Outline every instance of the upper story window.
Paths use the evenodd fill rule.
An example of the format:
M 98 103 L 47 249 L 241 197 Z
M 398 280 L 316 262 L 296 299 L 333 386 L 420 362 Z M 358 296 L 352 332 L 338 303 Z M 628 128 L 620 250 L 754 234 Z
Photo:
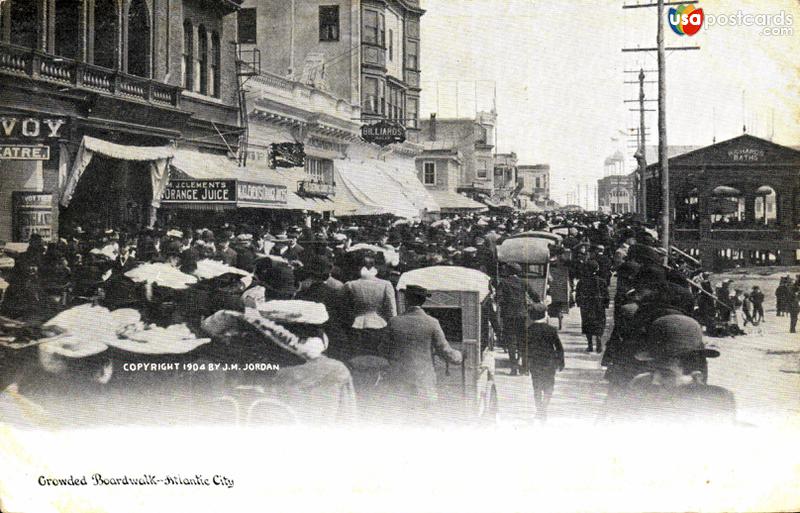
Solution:
M 331 184 L 333 183 L 333 161 L 329 159 L 323 159 L 311 157 L 307 157 L 305 161 L 305 170 L 310 180 L 320 183 Z
M 419 70 L 419 44 L 414 41 L 407 41 L 406 48 L 406 68 L 413 70 Z
M 376 11 L 366 9 L 364 11 L 363 22 L 363 32 L 362 41 L 371 44 L 383 47 L 385 46 L 385 18 L 383 14 Z
M 389 60 L 393 61 L 394 59 L 394 34 L 393 30 L 390 29 L 388 32 L 388 46 Z
M 189 20 L 185 20 L 183 27 L 183 44 L 182 65 L 183 87 L 188 90 L 192 90 L 194 86 L 193 75 L 193 28 L 192 24 Z
M 99 66 L 113 69 L 117 67 L 117 54 L 119 46 L 119 24 L 117 6 L 116 0 L 96 0 L 94 12 L 94 54 L 93 63 Z
M 420 34 L 419 28 L 420 26 L 418 20 L 413 20 L 409 19 L 406 23 L 407 36 L 413 38 L 419 38 Z
M 418 100 L 415 98 L 406 98 L 406 126 L 414 129 L 418 128 L 418 123 L 419 111 Z
M 257 44 L 257 12 L 256 8 L 242 8 L 237 12 L 238 34 L 238 42 L 244 44 Z
M 78 59 L 78 45 L 79 39 L 75 35 L 80 29 L 80 21 L 81 1 L 77 0 L 56 0 L 55 5 L 55 28 L 53 50 L 56 55 L 72 59 Z
M 220 97 L 220 69 L 221 55 L 219 34 L 215 31 L 211 35 L 211 65 L 210 70 L 211 78 L 210 76 L 211 95 L 218 98 Z
M 404 112 L 405 96 L 405 92 L 402 88 L 389 84 L 387 99 L 387 115 L 390 119 L 398 121 L 402 123 L 405 117 Z
M 365 113 L 379 113 L 378 98 L 378 87 L 379 81 L 377 78 L 365 77 L 363 86 L 362 97 L 362 108 Z
M 481 125 L 476 125 L 476 144 L 484 144 L 484 145 L 488 144 L 488 132 L 487 128 Z
M 197 34 L 198 40 L 198 49 L 196 63 L 196 71 L 195 75 L 197 79 L 194 90 L 203 94 L 208 94 L 208 35 L 204 25 L 199 25 Z
M 330 6 L 319 6 L 319 41 L 339 41 L 340 35 L 339 5 L 332 5 Z
M 16 45 L 34 49 L 37 45 L 38 27 L 36 2 L 29 0 L 12 0 L 6 12 L 9 13 L 9 20 L 3 23 L 4 27 L 10 25 L 10 43 Z
M 435 162 L 423 162 L 423 185 L 436 185 L 436 167 Z
M 488 178 L 488 164 L 486 160 L 477 160 L 477 167 L 476 174 L 477 178 L 484 179 Z
M 128 24 L 127 59 L 126 64 L 128 73 L 139 76 L 146 77 L 150 75 L 150 19 L 149 12 L 144 0 L 132 0 L 128 12 Z

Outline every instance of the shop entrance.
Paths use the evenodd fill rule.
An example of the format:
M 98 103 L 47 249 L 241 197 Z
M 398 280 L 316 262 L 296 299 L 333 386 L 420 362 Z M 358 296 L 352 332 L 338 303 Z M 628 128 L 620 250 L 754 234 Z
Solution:
M 152 197 L 152 184 L 148 161 L 137 161 L 121 160 L 97 154 L 92 159 L 77 185 L 69 206 L 61 209 L 60 216 L 62 230 L 72 230 L 79 226 L 88 232 L 111 229 L 135 232 L 147 225 Z

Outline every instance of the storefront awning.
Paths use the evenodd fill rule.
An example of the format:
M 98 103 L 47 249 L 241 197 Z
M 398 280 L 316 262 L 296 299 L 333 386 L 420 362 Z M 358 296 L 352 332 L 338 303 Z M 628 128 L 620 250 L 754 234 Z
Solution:
M 60 202 L 62 206 L 68 207 L 82 175 L 90 163 L 95 153 L 111 158 L 132 161 L 149 162 L 153 194 L 152 205 L 158 207 L 168 179 L 167 164 L 174 155 L 176 149 L 172 146 L 146 147 L 122 145 L 87 136 L 83 136 L 82 140 L 62 194 Z
M 412 218 L 419 217 L 422 213 L 399 183 L 391 178 L 382 170 L 382 166 L 375 160 L 358 160 L 343 159 L 334 161 L 334 171 L 337 188 L 334 203 L 334 211 L 337 216 L 356 216 L 389 214 L 404 218 Z
M 304 198 L 297 195 L 297 182 L 306 178 L 303 168 L 279 169 L 257 169 L 238 166 L 237 162 L 223 155 L 207 153 L 188 148 L 176 149 L 172 165 L 176 169 L 189 178 L 198 182 L 216 182 L 208 185 L 218 190 L 215 194 L 201 192 L 189 201 L 184 201 L 187 197 L 176 194 L 173 199 L 165 197 L 165 203 L 183 206 L 196 203 L 231 204 L 241 208 L 263 208 L 293 210 L 306 210 L 320 212 L 333 209 L 333 202 L 329 200 Z M 232 191 L 222 199 L 218 188 L 227 188 Z
M 481 212 L 488 210 L 487 206 L 483 204 L 451 191 L 446 191 L 430 190 L 430 195 L 439 206 L 442 212 L 467 211 Z
M 383 173 L 391 180 L 397 183 L 405 195 L 418 210 L 422 212 L 436 212 L 440 211 L 440 204 L 433 198 L 428 189 L 422 184 L 417 176 L 416 165 L 415 160 L 408 158 L 402 159 L 394 159 L 388 162 L 377 161 L 378 166 Z

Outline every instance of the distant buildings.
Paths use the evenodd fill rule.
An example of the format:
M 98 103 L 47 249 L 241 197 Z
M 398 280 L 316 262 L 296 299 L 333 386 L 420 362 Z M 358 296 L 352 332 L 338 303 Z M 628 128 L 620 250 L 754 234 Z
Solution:
M 636 179 L 635 172 L 625 175 L 610 175 L 598 180 L 597 185 L 597 194 L 598 210 L 609 213 L 616 214 L 630 213 L 635 211 L 635 204 L 636 194 L 635 185 Z
M 526 195 L 536 202 L 546 201 L 550 199 L 550 164 L 537 164 L 535 165 L 519 165 L 517 168 L 518 178 L 522 185 L 522 189 L 521 194 Z
M 443 148 L 448 148 L 448 151 L 456 151 L 460 158 L 459 178 L 455 190 L 459 193 L 463 192 L 472 197 L 482 194 L 488 196 L 494 192 L 494 129 L 496 122 L 496 112 L 479 112 L 475 118 L 459 118 L 441 119 L 434 114 L 428 119 L 421 119 L 419 125 L 419 141 L 424 149 L 418 161 L 434 157 L 441 153 Z

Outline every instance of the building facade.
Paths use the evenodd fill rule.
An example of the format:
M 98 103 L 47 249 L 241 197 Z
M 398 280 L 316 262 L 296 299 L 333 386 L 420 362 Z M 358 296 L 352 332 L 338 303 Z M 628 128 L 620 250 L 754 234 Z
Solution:
M 492 196 L 495 188 L 494 157 L 494 127 L 496 123 L 496 114 L 492 112 L 481 112 L 474 118 L 440 119 L 433 113 L 429 119 L 419 120 L 419 140 L 425 149 L 420 159 L 436 158 L 446 148 L 459 156 L 461 162 L 456 192 L 463 193 L 472 198 Z
M 635 172 L 625 175 L 618 174 L 606 176 L 597 181 L 597 204 L 600 211 L 613 214 L 621 214 L 630 213 L 635 211 L 636 192 L 636 179 Z
M 535 165 L 521 165 L 517 166 L 518 178 L 522 185 L 521 194 L 527 196 L 535 203 L 539 203 L 548 201 L 550 197 L 550 168 L 549 164 L 537 164 Z
M 244 0 L 239 23 L 245 50 L 250 45 L 261 49 L 262 69 L 274 75 L 308 85 L 359 107 L 358 118 L 365 121 L 387 119 L 403 124 L 412 130 L 416 128 L 419 108 L 420 86 L 420 18 L 424 13 L 417 0 Z
M 248 168 L 285 176 L 291 208 L 340 216 L 391 213 L 407 217 L 431 213 L 438 210 L 418 179 L 415 159 L 422 151 L 415 135 L 419 94 L 419 21 L 424 12 L 415 1 L 325 1 L 245 0 L 239 14 L 239 35 L 242 51 L 257 50 L 261 52 L 261 73 L 249 81 L 248 126 Z M 366 142 L 359 137 L 362 125 L 384 120 L 407 127 L 407 142 L 381 147 Z M 304 169 L 273 169 L 265 157 L 273 144 L 302 144 L 306 155 Z M 383 194 L 394 195 L 378 199 Z
M 236 39 L 236 3 L 228 0 L 6 0 L 0 8 L 0 88 L 3 92 L 3 136 L 0 164 L 0 240 L 24 241 L 34 232 L 48 239 L 54 238 L 62 226 L 94 229 L 135 227 L 152 223 L 169 176 L 168 164 L 178 144 L 192 144 L 219 152 L 235 152 L 240 135 L 236 51 L 228 42 Z
M 670 211 L 674 245 L 719 268 L 735 265 L 797 264 L 800 243 L 800 151 L 746 134 L 735 138 L 670 158 Z M 662 201 L 659 165 L 655 164 L 647 167 L 647 217 L 654 222 L 660 218 Z

